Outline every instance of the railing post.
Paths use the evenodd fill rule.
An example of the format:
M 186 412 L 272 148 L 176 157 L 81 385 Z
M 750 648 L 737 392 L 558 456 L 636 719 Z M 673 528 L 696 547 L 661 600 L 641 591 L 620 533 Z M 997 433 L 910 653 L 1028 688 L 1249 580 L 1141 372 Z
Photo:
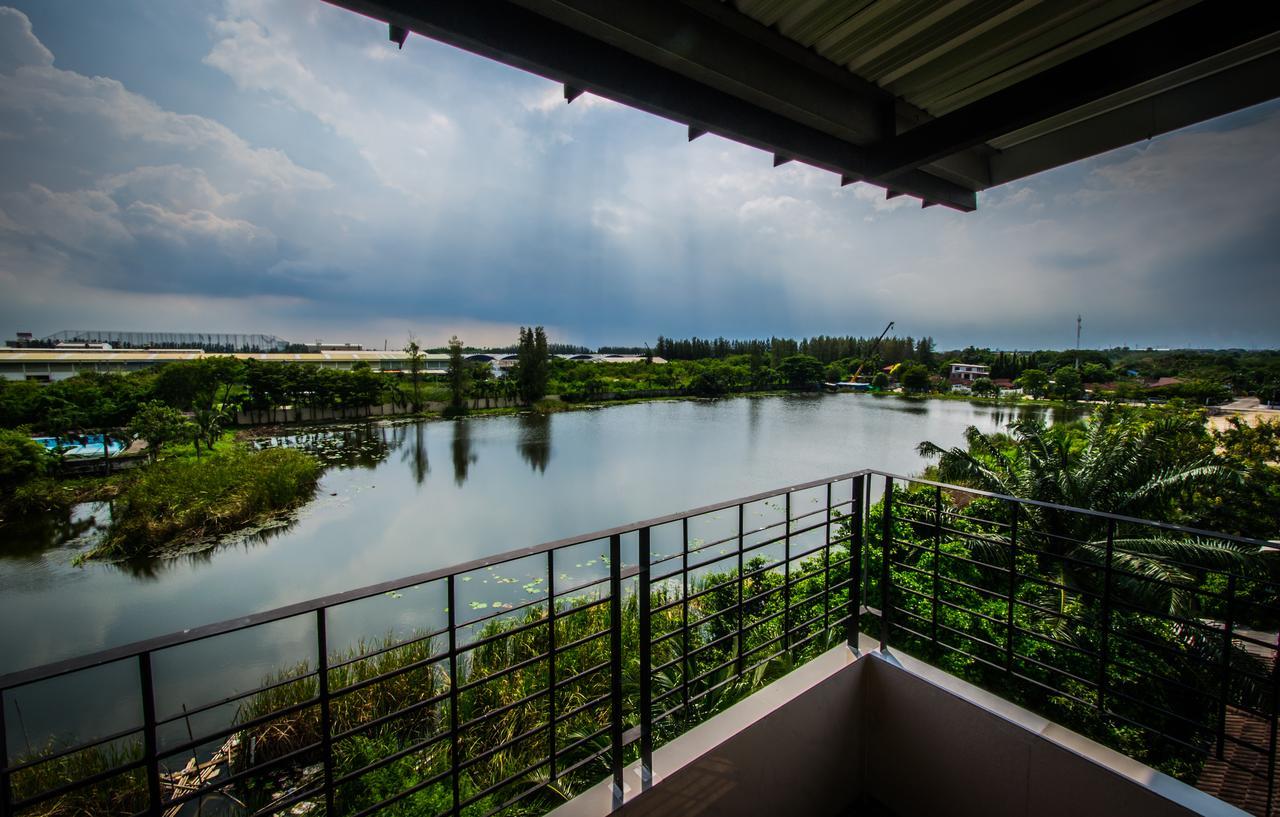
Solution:
M 850 647 L 856 650 L 859 644 L 860 621 L 863 595 L 862 591 L 864 548 L 864 486 L 866 482 L 866 476 L 861 474 L 853 478 L 851 489 L 849 560 L 849 575 L 848 620 L 846 624 L 846 639 Z
M 652 686 L 651 564 L 650 527 L 644 527 L 639 532 L 638 560 L 639 564 L 638 590 L 639 594 L 639 649 L 640 671 L 639 687 L 640 701 L 641 750 L 642 767 L 652 772 L 653 732 Z
M 681 679 L 682 693 L 682 718 L 687 724 L 690 717 L 690 701 L 689 678 L 690 672 L 689 649 L 689 581 L 688 516 L 682 519 L 682 559 L 681 566 L 682 588 L 681 619 L 681 645 L 682 667 Z
M 1235 574 L 1229 574 L 1227 582 L 1227 599 L 1225 616 L 1223 624 L 1223 632 L 1219 690 L 1219 703 L 1217 723 L 1217 741 L 1216 756 L 1219 760 L 1223 759 L 1225 747 L 1226 713 L 1230 691 L 1231 653 L 1233 641 L 1235 589 L 1237 580 Z
M 1274 815 L 1275 811 L 1277 787 L 1280 782 L 1277 778 L 1277 744 L 1277 733 L 1280 728 L 1280 638 L 1273 647 L 1272 660 L 1270 712 L 1270 728 L 1268 752 L 1268 785 L 1265 814 Z
M 827 482 L 826 487 L 826 505 L 824 531 L 823 566 L 823 626 L 824 640 L 830 639 L 830 559 L 832 500 L 832 482 Z
M 738 507 L 737 575 L 736 588 L 736 607 L 735 616 L 736 636 L 735 640 L 736 654 L 734 676 L 741 676 L 743 669 L 743 636 L 744 558 L 743 550 L 745 542 L 744 519 L 744 506 L 740 503 Z
M 148 805 L 147 814 L 156 817 L 162 813 L 162 797 L 159 773 L 157 732 L 157 724 L 151 656 L 150 652 L 143 652 L 138 655 L 144 727 L 144 753 L 145 771 L 148 789 Z
M 5 710 L 4 691 L 0 689 L 0 817 L 11 817 L 11 791 L 9 769 L 10 763 L 7 745 L 7 729 L 5 717 Z
M 456 576 L 452 574 L 447 577 L 448 643 L 449 664 L 450 734 L 450 752 L 452 807 L 449 814 L 457 816 L 461 811 L 460 770 L 460 758 L 461 744 L 459 730 L 460 719 L 459 710 L 457 643 L 456 623 L 457 617 Z
M 864 543 L 867 541 L 869 524 L 870 524 L 869 512 L 871 505 L 871 481 L 869 474 L 863 481 L 862 515 L 859 521 Z M 869 555 L 864 548 L 862 570 L 863 581 L 862 598 L 868 603 L 871 598 L 872 576 L 866 561 Z
M 1015 655 L 1014 642 L 1016 629 L 1015 614 L 1018 570 L 1017 563 L 1017 545 L 1019 505 L 1014 501 L 1010 501 L 1011 514 L 1010 529 L 1009 574 L 1007 616 L 1007 642 L 1005 646 L 1006 673 L 1012 675 Z
M 332 719 L 329 683 L 327 636 L 326 608 L 321 607 L 316 610 L 318 684 L 321 721 L 321 731 L 325 800 L 327 814 L 336 814 L 333 782 L 334 772 L 334 759 L 332 741 Z
M 934 509 L 933 562 L 932 567 L 931 606 L 931 640 L 935 646 L 938 642 L 939 594 L 940 549 L 942 526 L 942 494 L 941 487 L 935 486 Z
M 615 802 L 620 802 L 623 795 L 624 748 L 623 743 L 623 671 L 621 557 L 621 534 L 612 534 L 610 538 L 610 664 L 611 685 L 610 694 L 611 705 L 610 709 L 611 765 Z
M 892 510 L 893 478 L 886 475 L 884 495 L 882 505 L 881 558 L 882 563 L 881 578 L 881 613 L 880 650 L 887 649 L 890 636 L 892 600 L 892 577 L 891 566 L 893 551 L 893 521 Z
M 1101 603 L 1101 615 L 1102 619 L 1100 638 L 1096 702 L 1099 713 L 1106 714 L 1106 692 L 1108 683 L 1109 641 L 1111 626 L 1114 542 L 1116 527 L 1115 519 L 1108 519 L 1106 536 L 1104 570 L 1104 582 Z
M 547 550 L 548 603 L 548 701 L 549 781 L 557 780 L 557 721 L 558 717 L 557 706 L 557 669 L 556 654 L 557 648 L 556 615 L 555 560 L 555 550 Z
M 792 503 L 790 490 L 785 494 L 784 512 L 785 516 L 784 537 L 784 576 L 783 599 L 784 608 L 783 613 L 783 649 L 789 652 L 791 644 L 791 613 L 790 552 L 790 534 Z

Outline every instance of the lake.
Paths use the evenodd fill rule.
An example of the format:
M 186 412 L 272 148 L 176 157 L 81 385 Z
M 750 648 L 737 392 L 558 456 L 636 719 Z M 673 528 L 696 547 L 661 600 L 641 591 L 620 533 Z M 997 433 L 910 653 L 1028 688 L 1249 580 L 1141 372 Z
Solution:
M 911 401 L 895 397 L 808 394 L 699 401 L 666 401 L 560 413 L 359 426 L 265 442 L 313 447 L 337 463 L 324 474 L 317 497 L 288 525 L 226 540 L 204 552 L 137 564 L 71 564 L 88 546 L 107 507 L 83 506 L 69 517 L 0 526 L 0 667 L 2 673 L 509 550 L 861 468 L 917 474 L 926 464 L 914 450 L 923 439 L 954 446 L 970 424 L 989 431 L 1002 429 L 1019 412 L 1044 412 L 1042 408 L 1011 408 L 956 401 Z

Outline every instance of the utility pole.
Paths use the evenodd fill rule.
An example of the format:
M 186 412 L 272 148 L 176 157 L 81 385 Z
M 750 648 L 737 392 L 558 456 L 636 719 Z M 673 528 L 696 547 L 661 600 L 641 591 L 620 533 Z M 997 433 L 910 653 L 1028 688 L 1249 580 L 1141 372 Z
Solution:
M 1080 369 L 1080 345 L 1081 333 L 1082 317 L 1078 312 L 1077 319 L 1077 337 L 1076 350 L 1075 367 L 1077 371 Z

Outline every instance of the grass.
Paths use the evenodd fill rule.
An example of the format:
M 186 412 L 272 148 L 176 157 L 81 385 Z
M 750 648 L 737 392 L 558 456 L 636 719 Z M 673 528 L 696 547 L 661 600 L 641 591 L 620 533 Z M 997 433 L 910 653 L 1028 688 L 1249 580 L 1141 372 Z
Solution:
M 154 555 L 161 549 L 171 549 L 204 537 L 230 531 L 261 518 L 293 507 L 311 498 L 322 467 L 317 459 L 303 452 L 281 448 L 256 451 L 235 444 L 198 459 L 176 457 L 127 474 L 117 495 L 112 522 L 102 545 L 87 554 L 86 558 L 129 558 Z

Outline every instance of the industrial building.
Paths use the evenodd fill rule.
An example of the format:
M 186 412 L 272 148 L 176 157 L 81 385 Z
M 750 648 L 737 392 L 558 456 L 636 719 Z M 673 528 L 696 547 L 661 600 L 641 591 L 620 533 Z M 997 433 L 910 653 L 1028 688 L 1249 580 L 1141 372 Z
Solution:
M 239 359 L 317 365 L 322 367 L 350 370 L 359 362 L 367 362 L 375 371 L 392 372 L 409 371 L 409 362 L 403 351 L 335 351 L 296 353 L 213 353 L 195 349 L 98 349 L 94 348 L 54 349 L 0 349 L 0 377 L 9 380 L 27 380 L 51 382 L 68 378 L 83 372 L 126 373 L 173 361 L 193 360 L 205 357 L 230 356 Z M 430 374 L 444 373 L 448 366 L 448 354 L 429 353 L 424 355 L 424 370 Z

